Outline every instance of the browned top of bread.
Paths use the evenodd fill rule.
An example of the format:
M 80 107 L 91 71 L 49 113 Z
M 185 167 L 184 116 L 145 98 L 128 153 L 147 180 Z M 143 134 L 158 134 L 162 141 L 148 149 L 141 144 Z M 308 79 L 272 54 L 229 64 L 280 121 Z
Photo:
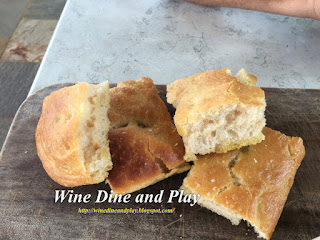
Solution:
M 297 170 L 305 154 L 302 138 L 290 137 L 268 128 L 264 128 L 263 133 L 265 136 L 265 140 L 253 146 L 247 147 L 221 154 L 215 153 L 198 157 L 188 175 L 184 180 L 184 186 L 194 192 L 200 194 L 202 198 L 206 199 L 233 211 L 249 222 L 268 239 L 271 237 L 282 211 L 295 176 Z
M 111 124 L 111 128 L 109 132 L 110 149 L 113 163 L 113 168 L 110 172 L 108 179 L 110 185 L 114 192 L 119 193 L 126 193 L 138 190 L 162 179 L 176 172 L 179 167 L 185 167 L 183 158 L 184 154 L 184 146 L 182 140 L 176 130 L 170 115 L 164 103 L 159 97 L 158 92 L 151 79 L 147 78 L 142 78 L 137 81 L 127 81 L 119 83 L 116 88 L 111 88 L 111 96 L 110 109 L 108 114 Z
M 215 110 L 223 106 L 229 106 L 238 103 L 244 105 L 252 105 L 261 106 L 265 105 L 265 96 L 264 92 L 261 88 L 241 83 L 239 80 L 231 75 L 230 70 L 225 68 L 226 69 L 214 70 L 196 74 L 192 76 L 177 80 L 167 86 L 167 101 L 177 108 L 175 115 L 175 122 L 178 126 L 188 123 L 198 121 L 201 117 L 202 114 Z
M 79 83 L 79 84 L 61 89 L 52 93 L 44 99 L 42 110 L 42 114 L 38 123 L 36 134 L 36 141 L 38 154 L 46 171 L 51 178 L 60 184 L 66 186 L 84 185 L 93 183 L 87 172 L 83 163 L 79 157 L 78 146 L 78 136 L 77 134 L 80 122 L 81 107 L 80 103 L 85 101 L 86 92 L 88 87 L 88 83 Z
M 248 85 L 253 86 L 255 85 L 257 81 L 257 77 L 253 75 L 248 73 L 245 69 L 242 69 L 238 71 L 238 73 L 234 76 L 242 83 Z

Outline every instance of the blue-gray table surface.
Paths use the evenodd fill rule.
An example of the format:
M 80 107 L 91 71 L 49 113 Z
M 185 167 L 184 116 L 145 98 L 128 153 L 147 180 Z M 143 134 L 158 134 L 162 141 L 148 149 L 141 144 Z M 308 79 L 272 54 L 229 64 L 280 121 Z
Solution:
M 101 82 L 107 80 L 113 83 L 131 79 L 136 80 L 143 76 L 152 78 L 156 84 L 167 84 L 177 79 L 207 70 L 227 67 L 231 69 L 234 74 L 243 67 L 258 77 L 258 86 L 269 87 L 302 88 L 320 88 L 320 21 L 310 19 L 296 18 L 237 9 L 202 6 L 180 0 L 105 1 L 100 0 L 68 0 L 48 49 L 29 94 L 33 93 L 43 87 L 58 83 L 85 81 L 90 82 Z

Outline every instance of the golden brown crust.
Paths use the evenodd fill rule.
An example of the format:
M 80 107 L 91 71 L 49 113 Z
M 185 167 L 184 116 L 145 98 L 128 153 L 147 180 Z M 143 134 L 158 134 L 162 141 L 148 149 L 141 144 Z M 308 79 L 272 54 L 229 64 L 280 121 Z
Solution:
M 167 101 L 176 107 L 176 111 L 174 119 L 176 125 L 179 133 L 183 138 L 186 133 L 183 125 L 194 122 L 199 121 L 203 114 L 216 110 L 223 106 L 228 106 L 236 104 L 259 106 L 265 106 L 265 96 L 264 92 L 261 88 L 240 83 L 238 79 L 230 75 L 230 69 L 220 69 L 196 74 L 190 77 L 177 80 L 167 86 Z
M 253 75 L 248 73 L 245 69 L 241 69 L 236 75 L 235 77 L 242 83 L 248 85 L 253 86 L 255 85 L 257 81 L 257 77 Z
M 73 86 L 64 88 L 54 92 L 49 96 L 44 99 L 42 110 L 42 114 L 38 123 L 36 134 L 36 142 L 38 155 L 42 162 L 43 166 L 48 174 L 53 180 L 62 185 L 67 187 L 91 184 L 93 183 L 91 178 L 87 174 L 84 164 L 79 157 L 78 146 L 78 137 L 77 133 L 80 122 L 81 104 L 84 100 L 88 87 L 88 83 L 79 83 Z
M 110 149 L 113 163 L 113 168 L 110 172 L 108 179 L 109 184 L 115 193 L 126 193 L 135 191 L 153 183 L 155 179 L 160 180 L 174 174 L 181 166 L 184 172 L 187 168 L 183 159 L 184 153 L 184 148 L 182 140 L 178 134 L 173 123 L 170 115 L 164 103 L 159 97 L 158 92 L 151 79 L 147 78 L 142 78 L 137 81 L 127 81 L 119 83 L 116 88 L 111 89 L 111 95 L 110 110 L 108 114 L 111 124 L 111 128 L 109 132 Z
M 256 229 L 264 234 L 267 239 L 271 237 L 280 216 L 290 190 L 297 170 L 300 165 L 305 153 L 302 139 L 297 137 L 290 137 L 268 128 L 264 128 L 263 133 L 266 139 L 256 145 L 247 147 L 222 154 L 213 153 L 208 155 L 200 156 L 184 180 L 184 187 L 195 193 L 199 193 L 203 198 L 211 201 L 233 211 L 244 219 L 250 222 Z

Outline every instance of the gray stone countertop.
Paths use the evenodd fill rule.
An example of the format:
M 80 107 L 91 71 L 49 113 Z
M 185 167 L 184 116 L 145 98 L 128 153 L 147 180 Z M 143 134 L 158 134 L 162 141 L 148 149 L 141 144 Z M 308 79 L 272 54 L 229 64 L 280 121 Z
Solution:
M 320 88 L 320 21 L 282 16 L 258 12 L 236 9 L 201 6 L 181 0 L 146 0 L 126 1 L 84 0 L 69 0 L 66 5 L 29 94 L 33 93 L 44 86 L 59 83 L 85 81 L 90 82 L 101 82 L 107 80 L 112 83 L 131 79 L 136 80 L 143 76 L 152 78 L 156 84 L 167 84 L 177 79 L 192 75 L 199 72 L 227 67 L 235 74 L 239 69 L 244 68 L 258 77 L 258 86 L 267 87 L 296 88 Z

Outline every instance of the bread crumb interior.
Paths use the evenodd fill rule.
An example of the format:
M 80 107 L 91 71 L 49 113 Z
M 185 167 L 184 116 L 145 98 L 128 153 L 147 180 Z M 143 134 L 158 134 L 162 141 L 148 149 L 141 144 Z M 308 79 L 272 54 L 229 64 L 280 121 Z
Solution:
M 225 152 L 235 148 L 233 145 L 241 144 L 239 147 L 249 145 L 244 142 L 249 139 L 258 139 L 263 140 L 262 130 L 266 123 L 264 115 L 265 106 L 245 106 L 241 104 L 234 104 L 234 105 L 223 107 L 215 111 L 203 115 L 200 120 L 186 125 L 187 135 L 183 138 L 187 152 L 198 153 L 203 155 L 212 152 Z
M 80 121 L 80 133 L 81 137 L 79 141 L 82 157 L 85 167 L 91 178 L 98 182 L 104 180 L 107 176 L 109 171 L 112 167 L 112 163 L 110 160 L 109 144 L 107 138 L 107 134 L 110 123 L 107 114 L 109 106 L 109 88 L 106 82 L 96 85 L 90 85 L 87 92 L 86 100 L 82 108 L 82 118 Z

